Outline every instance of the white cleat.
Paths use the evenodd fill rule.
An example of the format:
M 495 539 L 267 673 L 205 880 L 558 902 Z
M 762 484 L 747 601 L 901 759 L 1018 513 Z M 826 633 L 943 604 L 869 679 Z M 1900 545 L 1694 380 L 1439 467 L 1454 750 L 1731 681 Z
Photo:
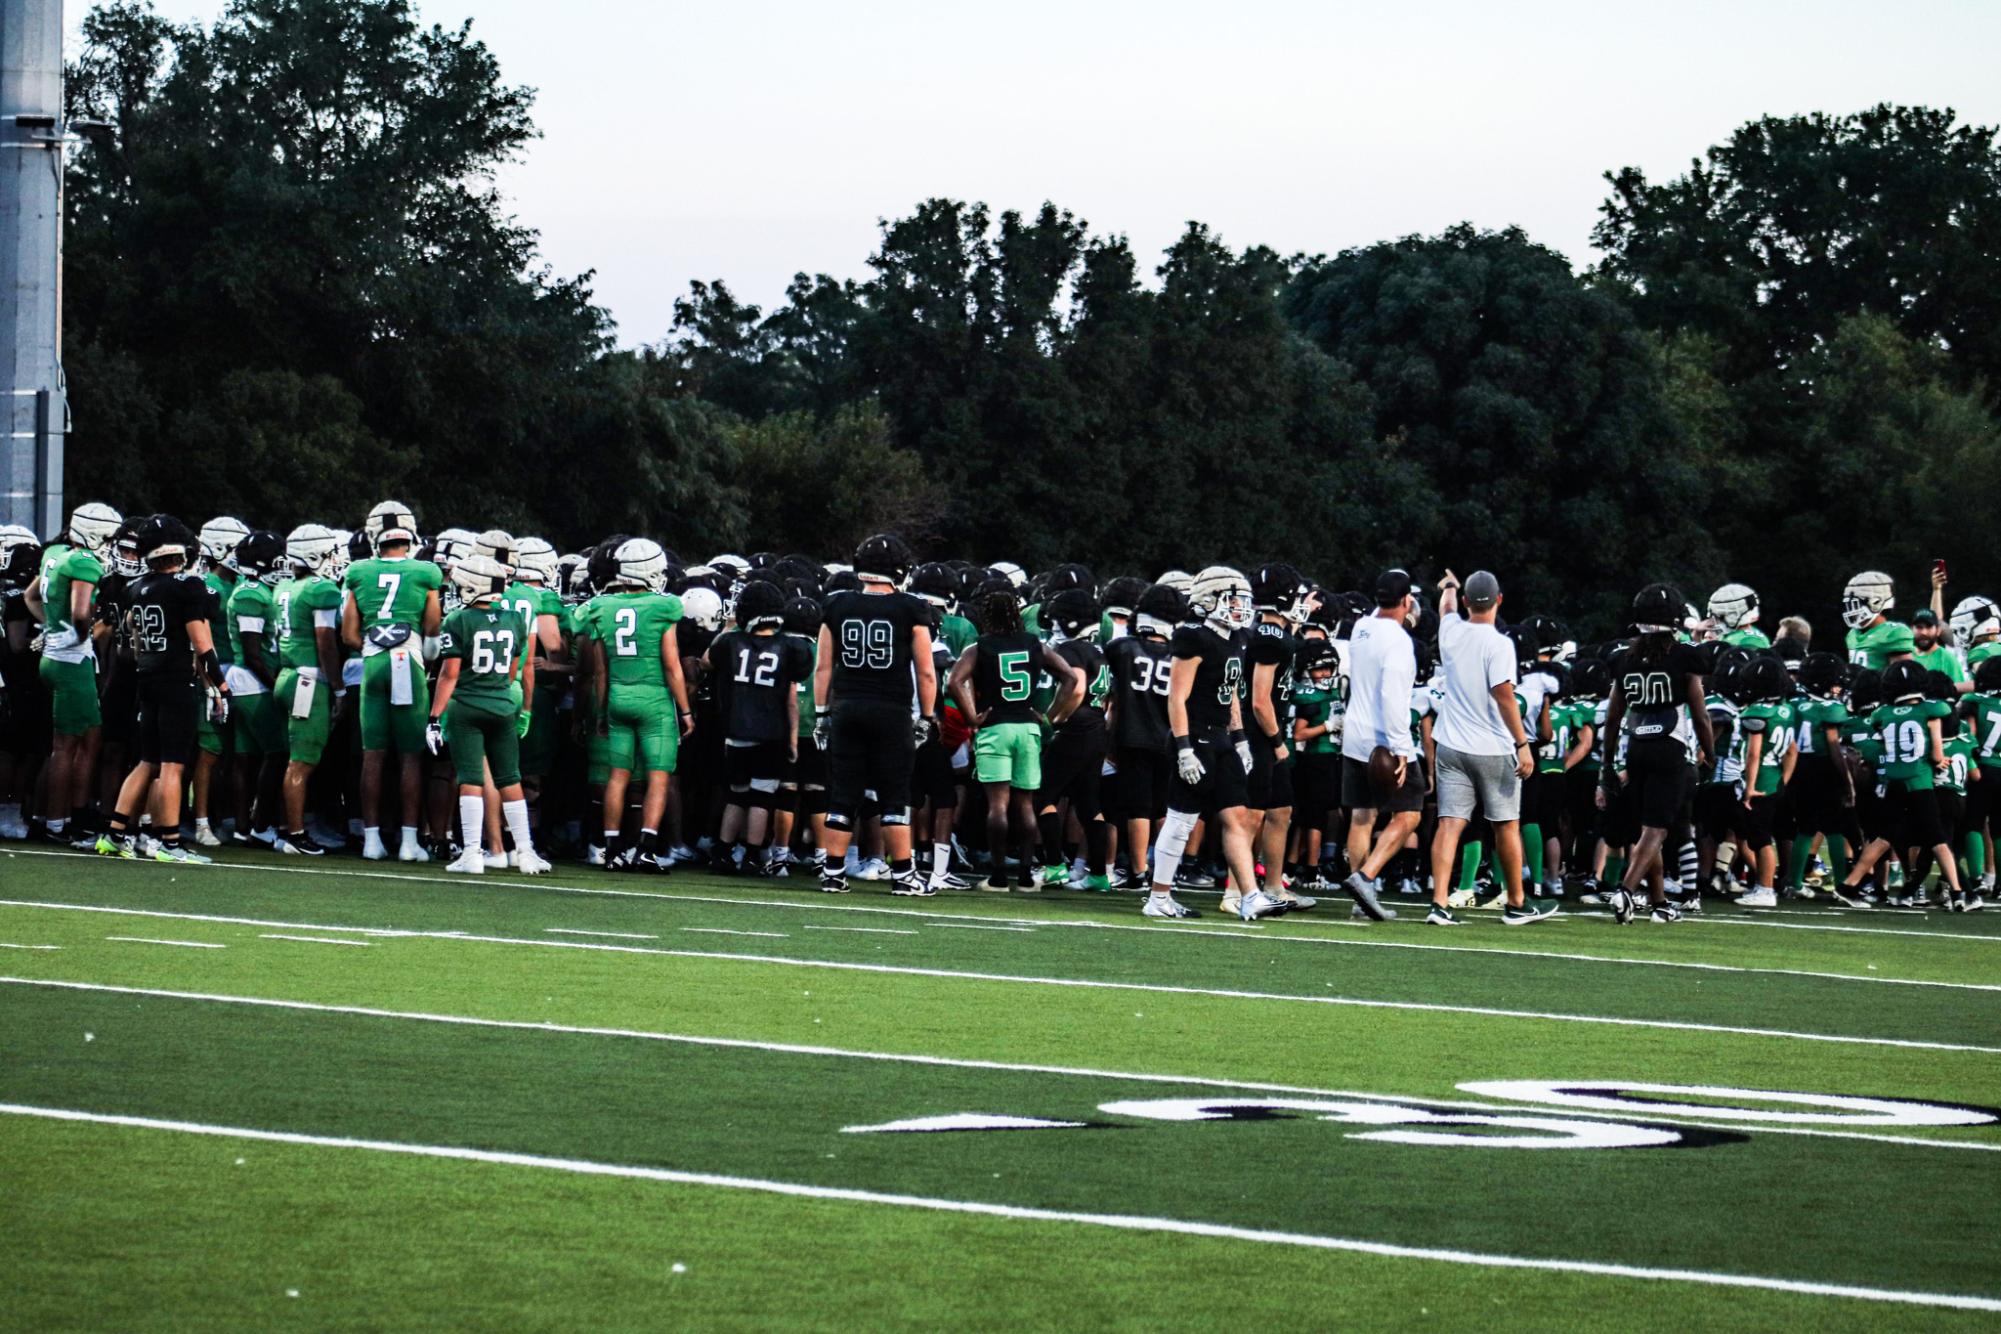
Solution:
M 431 859 L 429 853 L 416 842 L 404 842 L 400 847 L 396 858 L 401 862 L 410 863 L 428 863 Z
M 517 849 L 512 858 L 514 869 L 524 875 L 539 875 L 546 874 L 553 870 L 553 864 L 543 858 L 532 848 Z
M 594 844 L 587 847 L 585 860 L 587 865 L 595 867 L 601 867 L 605 865 L 606 859 L 606 848 L 600 844 Z
M 1171 896 L 1149 893 L 1142 909 L 1142 916 L 1163 919 L 1187 919 L 1196 918 L 1201 915 L 1199 911 L 1182 905 Z
M 489 870 L 504 870 L 509 868 L 509 859 L 507 853 L 484 853 L 483 858 L 485 868 Z
M 361 856 L 366 860 L 375 861 L 387 860 L 388 852 L 378 832 L 370 831 L 364 833 L 364 844 Z
M 1289 910 L 1289 906 L 1260 889 L 1241 897 L 1237 911 L 1242 920 L 1248 922 L 1255 921 L 1265 917 L 1281 915 Z
M 478 848 L 469 848 L 446 867 L 447 872 L 478 875 L 484 873 L 488 867 L 488 860 Z
M 1242 896 L 1236 890 L 1226 890 L 1221 897 L 1218 907 L 1221 912 L 1227 915 L 1241 915 Z
M 1749 889 L 1734 900 L 1738 907 L 1776 908 L 1779 902 L 1776 892 L 1770 888 Z
M 224 840 L 217 836 L 212 827 L 205 825 L 197 825 L 193 841 L 199 846 L 205 848 L 219 848 L 225 846 Z M 0 834 L 4 834 L 4 830 L 0 830 Z

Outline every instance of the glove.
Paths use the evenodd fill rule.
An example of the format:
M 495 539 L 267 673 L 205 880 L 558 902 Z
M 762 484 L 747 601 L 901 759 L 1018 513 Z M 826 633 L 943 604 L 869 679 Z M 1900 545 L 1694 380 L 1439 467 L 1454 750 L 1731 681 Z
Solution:
M 1177 750 L 1176 759 L 1177 773 L 1182 781 L 1191 786 L 1199 784 L 1206 771 L 1201 761 L 1191 746 L 1184 743 Z
M 1233 745 L 1243 767 L 1244 772 L 1248 774 L 1254 766 L 1253 754 L 1247 737 L 1243 732 L 1232 733 Z
M 532 726 L 532 711 L 524 710 L 517 715 L 516 728 L 517 738 L 526 738 Z
M 230 699 L 227 693 L 218 690 L 213 687 L 208 687 L 208 713 L 210 722 L 217 727 L 227 726 L 230 714 Z
M 825 752 L 828 748 L 828 744 L 830 736 L 830 721 L 827 715 L 823 713 L 817 716 L 813 725 L 812 738 L 816 749 Z
M 935 718 L 930 716 L 923 716 L 916 720 L 914 726 L 914 734 L 916 745 L 921 747 L 927 744 L 936 734 L 937 726 Z
M 64 621 L 56 629 L 45 632 L 42 646 L 43 652 L 57 652 L 73 648 L 81 641 L 81 637 L 73 624 Z
M 439 757 L 444 753 L 445 745 L 444 731 L 440 722 L 435 718 L 427 723 L 425 731 L 425 740 L 426 748 L 433 757 Z

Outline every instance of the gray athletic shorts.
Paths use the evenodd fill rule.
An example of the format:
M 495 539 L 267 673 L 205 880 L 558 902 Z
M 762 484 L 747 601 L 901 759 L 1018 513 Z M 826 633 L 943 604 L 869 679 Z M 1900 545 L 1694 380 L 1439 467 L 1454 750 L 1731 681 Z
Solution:
M 1517 755 L 1475 755 L 1437 746 L 1437 797 L 1439 818 L 1471 819 L 1477 809 L 1491 822 L 1512 822 L 1520 818 L 1521 780 L 1516 776 Z

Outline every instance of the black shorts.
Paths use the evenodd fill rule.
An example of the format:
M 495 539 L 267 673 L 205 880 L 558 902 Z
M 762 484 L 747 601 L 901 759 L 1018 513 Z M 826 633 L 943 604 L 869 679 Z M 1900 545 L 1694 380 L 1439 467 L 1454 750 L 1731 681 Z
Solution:
M 1520 824 L 1539 826 L 1546 836 L 1556 836 L 1559 832 L 1564 793 L 1564 775 L 1560 772 L 1547 772 L 1537 771 L 1521 783 Z
M 1305 829 L 1322 830 L 1326 828 L 1330 811 L 1338 805 L 1340 796 L 1341 756 L 1334 752 L 1308 753 L 1296 755 L 1293 761 L 1294 824 Z
M 1194 785 L 1182 781 L 1177 760 L 1170 758 L 1173 769 L 1167 801 L 1168 810 L 1179 813 L 1203 815 L 1247 805 L 1247 774 L 1235 746 L 1226 738 L 1192 741 L 1192 750 L 1203 766 L 1202 778 Z
M 1115 754 L 1115 772 L 1108 786 L 1106 806 L 1109 815 L 1119 821 L 1158 820 L 1165 815 L 1167 796 L 1175 773 L 1169 752 L 1127 747 L 1120 747 Z
M 151 764 L 186 764 L 192 761 L 197 745 L 197 731 L 205 694 L 192 678 L 164 675 L 136 676 L 135 699 L 137 710 L 136 742 L 138 760 Z
M 1708 782 L 1698 785 L 1695 796 L 1695 825 L 1702 838 L 1721 843 L 1744 828 L 1743 809 L 1736 782 Z
M 1283 762 L 1277 760 L 1273 746 L 1262 737 L 1255 736 L 1250 739 L 1253 764 L 1247 779 L 1247 800 L 1250 807 L 1261 810 L 1290 809 L 1295 803 L 1295 787 L 1290 758 Z
M 723 780 L 732 792 L 741 793 L 760 783 L 766 785 L 764 791 L 774 792 L 790 778 L 794 767 L 787 742 L 759 742 L 747 745 L 727 744 L 723 748 L 722 765 Z
M 1579 766 L 1563 774 L 1563 801 L 1566 828 L 1565 835 L 1579 852 L 1595 843 L 1602 818 L 1595 802 L 1601 770 Z
M 1912 848 L 1929 849 L 1947 841 L 1947 832 L 1942 820 L 1936 791 L 1930 788 L 1906 789 L 1900 782 L 1892 781 L 1888 785 L 1883 802 L 1886 829 L 1895 849 L 1901 852 Z
M 1109 743 L 1107 728 L 1098 726 L 1082 730 L 1059 730 L 1045 745 L 1041 759 L 1043 781 L 1038 796 L 1038 807 L 1047 808 L 1066 798 L 1070 801 L 1072 812 L 1080 823 L 1090 823 L 1103 815 L 1102 774 Z
M 833 702 L 829 716 L 829 815 L 855 820 L 866 794 L 872 791 L 887 823 L 908 823 L 915 750 L 913 720 L 908 706 L 900 702 L 864 698 Z
M 1668 829 L 1682 820 L 1684 802 L 1688 799 L 1691 772 L 1686 751 L 1681 742 L 1670 736 L 1635 739 L 1628 745 L 1626 781 L 1632 816 L 1642 828 Z
M 934 812 L 957 810 L 959 783 L 952 767 L 951 755 L 941 738 L 934 736 L 928 743 L 916 749 L 912 781 L 912 801 L 917 808 L 930 807 Z
M 1369 781 L 1368 764 L 1344 755 L 1341 764 L 1341 805 L 1351 810 L 1371 810 L 1394 813 L 1423 811 L 1427 796 L 1426 784 L 1421 763 L 1414 759 L 1407 765 L 1403 783 L 1393 792 L 1385 796 L 1375 794 Z
M 1847 803 L 1848 787 L 1838 761 L 1823 754 L 1800 756 L 1787 791 L 1792 794 L 1792 811 L 1796 832 L 1803 834 L 1819 833 L 1844 837 L 1852 846 L 1861 843 L 1861 831 L 1855 805 Z
M 810 789 L 825 789 L 828 769 L 826 754 L 817 746 L 809 735 L 799 738 L 798 744 L 799 752 L 788 786 Z
M 1969 803 L 1967 794 L 1939 787 L 1935 792 L 1939 813 L 1941 829 L 1949 840 L 1956 846 L 1963 835 L 1971 831 L 1968 816 Z
M 137 745 L 138 734 L 137 672 L 133 662 L 119 660 L 114 663 L 101 695 L 101 739 L 105 745 Z
M 1748 806 L 1739 801 L 1735 827 L 1745 845 L 1753 851 L 1773 846 L 1775 822 L 1780 802 L 1780 793 L 1754 796 Z
M 1970 781 L 1967 790 L 1963 820 L 1963 831 L 1984 834 L 1990 819 L 2001 824 L 2001 768 L 1982 766 L 1977 770 L 1978 778 Z

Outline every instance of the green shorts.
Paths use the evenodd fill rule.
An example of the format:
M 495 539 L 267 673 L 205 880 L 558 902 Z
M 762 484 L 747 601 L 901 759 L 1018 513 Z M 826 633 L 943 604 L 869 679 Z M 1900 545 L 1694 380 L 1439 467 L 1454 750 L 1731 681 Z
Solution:
M 489 768 L 495 787 L 504 788 L 520 783 L 521 778 L 516 713 L 494 712 L 454 699 L 445 710 L 442 721 L 457 779 L 462 786 L 482 786 Z
M 80 736 L 101 725 L 102 719 L 94 662 L 87 659 L 80 662 L 60 662 L 44 657 L 39 666 L 39 677 L 51 697 L 53 726 L 55 734 L 63 736 Z
M 298 668 L 286 667 L 280 673 L 276 681 L 275 702 L 285 725 L 288 757 L 292 762 L 317 765 L 321 760 L 330 735 L 332 694 L 326 679 L 320 680 L 313 691 L 309 715 L 303 718 L 292 717 L 294 701 L 300 678 Z
M 1006 784 L 1020 791 L 1037 791 L 1042 785 L 1041 763 L 1042 733 L 1039 723 L 996 723 L 980 729 L 975 735 L 973 745 L 973 766 L 975 780 L 983 784 Z
M 560 724 L 559 709 L 562 693 L 560 688 L 538 689 L 534 693 L 534 703 L 530 729 L 521 744 L 521 769 L 525 777 L 540 778 L 553 770 L 557 751 Z
M 411 652 L 411 705 L 391 704 L 393 650 L 369 654 L 363 660 L 359 715 L 361 746 L 364 751 L 394 751 L 406 755 L 426 754 L 425 732 L 429 716 L 429 686 L 414 638 L 408 645 Z
M 672 694 L 664 685 L 623 685 L 610 684 L 607 703 L 608 727 L 607 760 L 611 769 L 628 771 L 673 772 L 677 762 L 679 734 L 678 720 Z
M 272 694 L 267 691 L 251 695 L 231 697 L 231 722 L 238 754 L 269 755 L 286 753 L 287 747 L 283 712 Z
M 204 707 L 197 721 L 197 742 L 200 750 L 208 755 L 220 756 L 224 751 L 223 741 L 210 717 L 207 707 Z

